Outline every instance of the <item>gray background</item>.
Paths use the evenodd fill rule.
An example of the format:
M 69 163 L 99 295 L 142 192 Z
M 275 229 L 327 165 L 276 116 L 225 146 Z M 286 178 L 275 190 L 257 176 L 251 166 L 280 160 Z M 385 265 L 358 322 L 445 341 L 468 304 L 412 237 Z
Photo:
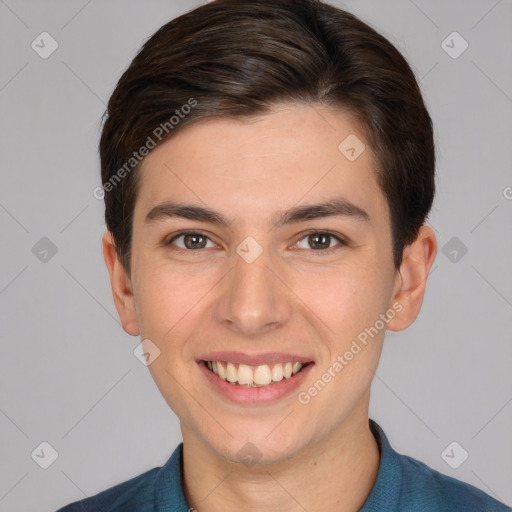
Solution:
M 139 340 L 124 333 L 118 321 L 101 252 L 103 204 L 91 193 L 100 183 L 97 150 L 100 118 L 114 85 L 144 40 L 166 21 L 200 4 L 196 1 L 44 1 L 0 0 L 0 125 L 2 184 L 0 191 L 0 304 L 3 345 L 0 367 L 0 511 L 51 511 L 69 502 L 89 496 L 165 462 L 180 440 L 179 423 L 161 396 L 148 371 L 132 354 Z M 512 505 L 512 275 L 509 268 L 512 260 L 512 127 L 512 4 L 511 0 L 448 1 L 405 0 L 385 1 L 356 0 L 337 4 L 357 14 L 391 39 L 403 52 L 417 74 L 435 125 L 438 154 L 438 194 L 429 223 L 436 229 L 440 248 L 429 282 L 422 312 L 414 325 L 402 333 L 388 333 L 383 356 L 373 386 L 371 416 L 381 424 L 397 450 L 421 460 L 444 473 L 468 482 Z M 455 440 L 470 454 L 468 460 L 453 470 L 440 455 Z M 49 32 L 60 47 L 45 60 L 30 45 L 43 30 Z M 457 59 L 448 55 L 441 43 L 456 30 L 470 45 Z M 58 459 L 46 470 L 35 463 L 50 454 L 30 457 L 44 440 L 58 452 Z M 43 259 L 44 241 L 34 247 L 45 236 L 58 248 Z M 448 40 L 452 53 L 461 49 L 461 39 Z M 462 452 L 457 446 L 450 459 L 457 461 Z

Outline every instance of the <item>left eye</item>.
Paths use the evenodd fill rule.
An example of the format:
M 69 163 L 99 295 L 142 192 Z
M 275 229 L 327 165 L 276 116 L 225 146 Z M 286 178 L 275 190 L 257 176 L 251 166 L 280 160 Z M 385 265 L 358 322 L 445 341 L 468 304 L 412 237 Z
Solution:
M 331 245 L 331 241 L 338 241 L 340 246 L 346 245 L 346 242 L 340 238 L 332 234 L 325 232 L 313 232 L 315 233 L 310 233 L 301 239 L 297 244 L 300 248 L 305 249 L 322 250 L 331 249 L 335 249 Z M 305 240 L 310 247 L 300 247 L 300 244 Z

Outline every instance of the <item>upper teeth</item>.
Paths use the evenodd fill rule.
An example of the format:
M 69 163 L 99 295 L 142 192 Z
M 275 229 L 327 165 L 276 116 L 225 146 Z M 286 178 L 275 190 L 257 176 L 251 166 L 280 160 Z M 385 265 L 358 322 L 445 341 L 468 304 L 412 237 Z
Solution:
M 277 363 L 270 366 L 265 364 L 254 367 L 243 364 L 239 364 L 237 369 L 236 364 L 228 362 L 212 361 L 207 361 L 208 368 L 221 378 L 235 384 L 250 386 L 266 386 L 273 382 L 279 382 L 284 378 L 288 378 L 300 371 L 304 364 L 298 362 Z

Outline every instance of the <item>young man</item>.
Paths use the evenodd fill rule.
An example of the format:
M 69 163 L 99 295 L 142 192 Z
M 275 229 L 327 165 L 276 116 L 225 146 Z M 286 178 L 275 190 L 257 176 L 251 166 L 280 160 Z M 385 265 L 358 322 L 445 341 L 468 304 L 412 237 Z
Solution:
M 504 511 L 510 509 L 472 486 L 443 475 L 393 450 L 381 428 L 368 417 L 370 383 L 377 368 L 386 329 L 400 331 L 412 324 L 420 311 L 428 275 L 437 251 L 436 237 L 425 222 L 433 201 L 435 157 L 432 124 L 411 69 L 397 50 L 382 36 L 350 14 L 315 0 L 216 0 L 167 23 L 148 40 L 120 80 L 109 102 L 100 148 L 107 228 L 102 242 L 115 303 L 126 333 L 141 337 L 149 369 L 165 400 L 180 419 L 183 441 L 164 465 L 60 511 L 278 511 Z

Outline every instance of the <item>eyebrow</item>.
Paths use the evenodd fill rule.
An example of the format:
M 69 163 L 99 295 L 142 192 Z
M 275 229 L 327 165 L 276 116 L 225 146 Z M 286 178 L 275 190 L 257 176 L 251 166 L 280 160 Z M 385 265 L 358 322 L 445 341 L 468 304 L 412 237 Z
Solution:
M 365 222 L 371 222 L 371 217 L 367 212 L 358 206 L 342 198 L 335 198 L 318 204 L 313 204 L 294 207 L 288 210 L 278 212 L 271 218 L 271 229 L 313 219 L 331 217 L 352 217 Z M 169 200 L 153 207 L 145 217 L 145 223 L 148 224 L 170 218 L 182 218 L 225 227 L 231 227 L 234 221 L 228 218 L 221 213 L 207 207 L 195 205 L 175 203 Z

